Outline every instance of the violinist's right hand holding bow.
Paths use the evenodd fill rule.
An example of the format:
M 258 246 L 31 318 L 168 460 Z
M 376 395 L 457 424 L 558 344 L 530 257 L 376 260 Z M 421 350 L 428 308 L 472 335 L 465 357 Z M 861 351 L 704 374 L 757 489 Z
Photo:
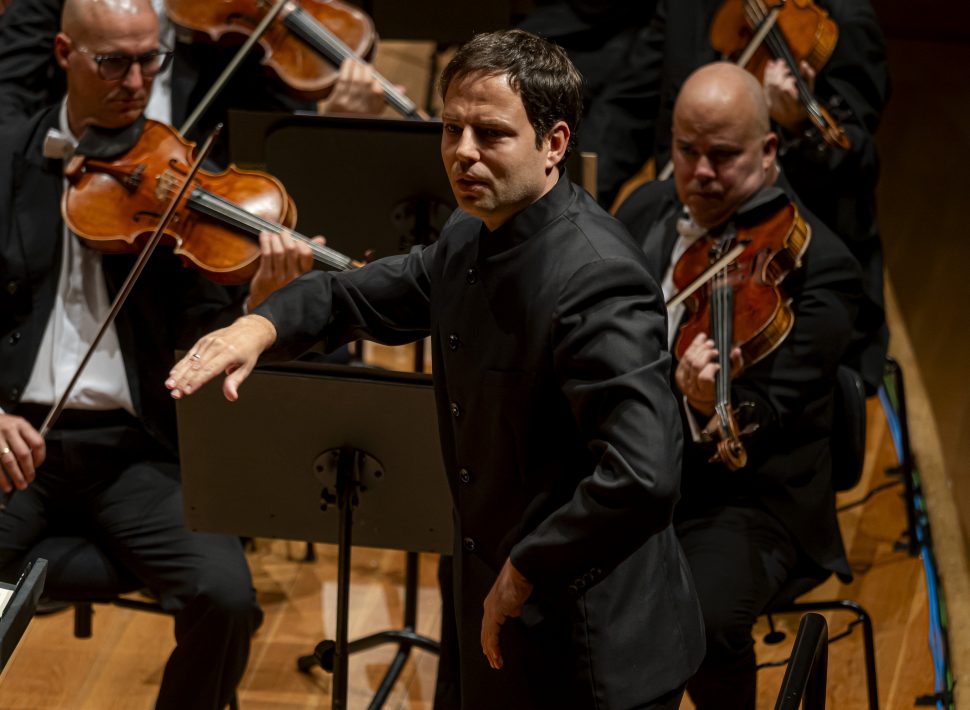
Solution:
M 36 470 L 44 461 L 46 454 L 45 441 L 28 421 L 18 416 L 0 413 L 0 489 L 8 494 L 13 490 L 25 490 L 35 478 Z

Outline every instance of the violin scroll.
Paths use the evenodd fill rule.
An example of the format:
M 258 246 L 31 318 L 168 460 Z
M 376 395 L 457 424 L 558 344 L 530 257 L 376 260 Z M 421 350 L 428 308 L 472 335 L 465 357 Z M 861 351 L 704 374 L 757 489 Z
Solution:
M 730 471 L 736 471 L 744 467 L 747 462 L 747 452 L 740 438 L 741 434 L 732 408 L 728 403 L 726 415 L 723 419 L 719 416 L 715 415 L 718 431 L 718 439 L 716 447 L 716 453 L 711 457 L 710 462 L 721 461 Z

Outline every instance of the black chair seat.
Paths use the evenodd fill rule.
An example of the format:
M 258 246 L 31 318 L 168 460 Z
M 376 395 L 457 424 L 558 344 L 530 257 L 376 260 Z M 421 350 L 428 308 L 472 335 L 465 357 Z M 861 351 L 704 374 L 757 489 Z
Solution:
M 83 537 L 54 536 L 41 540 L 30 553 L 31 558 L 43 558 L 48 560 L 49 575 L 45 584 L 44 594 L 48 599 L 71 602 L 80 601 L 104 602 L 111 601 L 119 595 L 139 590 L 145 585 L 119 564 L 115 562 L 99 547 Z

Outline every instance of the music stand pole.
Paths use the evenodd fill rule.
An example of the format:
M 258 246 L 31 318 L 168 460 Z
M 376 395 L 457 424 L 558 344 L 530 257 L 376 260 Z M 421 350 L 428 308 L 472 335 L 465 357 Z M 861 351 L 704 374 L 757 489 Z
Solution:
M 418 554 L 410 551 L 406 553 L 406 569 L 404 623 L 402 629 L 381 631 L 352 642 L 348 641 L 351 556 L 353 541 L 353 512 L 366 488 L 361 484 L 368 472 L 383 476 L 381 463 L 367 452 L 351 447 L 328 450 L 318 457 L 315 465 L 318 473 L 326 474 L 328 468 L 336 472 L 335 497 L 325 485 L 321 495 L 321 508 L 325 511 L 330 503 L 336 502 L 339 511 L 336 627 L 334 640 L 325 639 L 316 645 L 313 654 L 298 658 L 298 669 L 306 673 L 316 664 L 333 674 L 332 705 L 333 710 L 345 710 L 347 704 L 349 654 L 386 643 L 398 643 L 398 650 L 368 707 L 372 710 L 379 710 L 385 702 L 404 667 L 412 648 L 417 647 L 436 653 L 440 651 L 440 644 L 416 633 L 418 578 Z
M 348 684 L 348 635 L 350 564 L 354 498 L 358 479 L 355 465 L 357 457 L 353 449 L 343 448 L 339 452 L 337 486 L 340 521 L 338 531 L 338 574 L 337 603 L 332 702 L 333 710 L 342 710 L 346 707 Z

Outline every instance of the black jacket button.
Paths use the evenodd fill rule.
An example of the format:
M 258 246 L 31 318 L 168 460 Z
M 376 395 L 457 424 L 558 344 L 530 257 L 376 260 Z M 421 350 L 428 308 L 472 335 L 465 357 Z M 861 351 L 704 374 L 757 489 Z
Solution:
M 464 549 L 468 552 L 474 552 L 475 548 L 476 548 L 476 544 L 473 538 L 469 537 L 465 537 L 463 540 L 463 545 Z
M 10 280 L 6 285 L 6 290 L 9 295 L 15 295 L 18 289 L 18 285 L 16 281 Z
M 461 468 L 458 473 L 459 480 L 463 483 L 466 484 L 470 482 L 470 475 L 469 471 L 465 468 Z
M 458 335 L 454 333 L 448 335 L 447 340 L 449 348 L 453 351 L 455 351 L 459 348 L 460 344 L 460 339 Z
M 471 267 L 467 270 L 466 277 L 467 283 L 473 285 L 477 283 L 478 279 L 478 272 L 475 267 Z
M 450 402 L 450 410 L 453 416 L 456 418 L 460 417 L 461 411 L 459 404 L 456 402 Z

